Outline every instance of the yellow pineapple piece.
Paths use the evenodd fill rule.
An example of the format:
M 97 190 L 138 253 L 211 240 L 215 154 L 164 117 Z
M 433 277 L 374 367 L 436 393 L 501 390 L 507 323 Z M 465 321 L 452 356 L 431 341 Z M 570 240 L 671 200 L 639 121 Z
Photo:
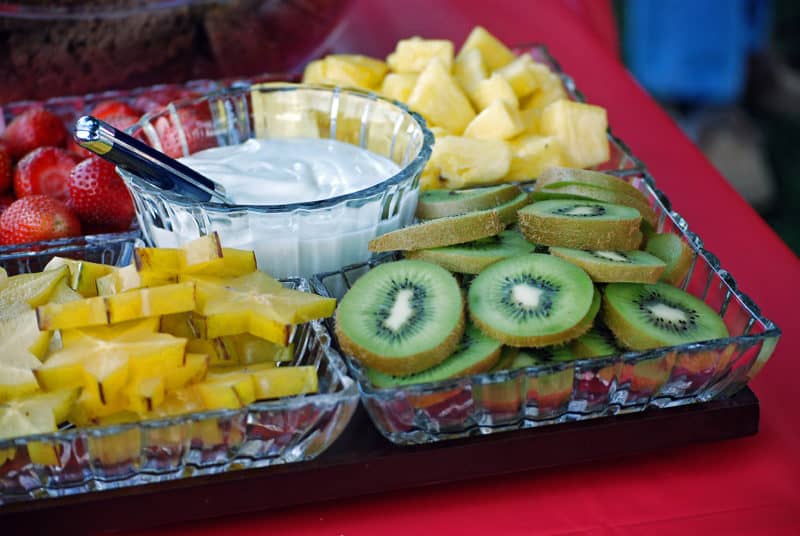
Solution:
M 167 391 L 172 391 L 203 380 L 205 378 L 209 365 L 209 357 L 205 354 L 187 353 L 185 357 L 185 362 L 183 366 L 176 368 L 165 373 L 164 380 Z
M 455 61 L 453 67 L 453 75 L 464 91 L 468 95 L 475 90 L 477 84 L 488 77 L 488 73 L 479 49 L 473 48 L 460 55 Z
M 494 71 L 503 67 L 513 61 L 515 57 L 513 53 L 483 27 L 477 26 L 470 33 L 459 52 L 458 57 L 460 57 L 470 50 L 475 49 L 479 50 L 489 71 Z
M 507 174 L 511 160 L 511 149 L 507 142 L 500 140 L 481 140 L 465 137 L 447 136 L 438 140 L 434 147 L 433 158 L 441 171 L 441 176 L 447 188 L 456 189 L 472 186 L 496 183 Z
M 511 181 L 529 181 L 537 178 L 544 169 L 554 166 L 563 166 L 565 161 L 560 142 L 556 138 L 551 136 L 523 135 L 511 141 L 512 158 L 510 167 L 505 179 Z
M 464 131 L 464 136 L 479 139 L 507 140 L 515 136 L 524 130 L 524 126 L 518 110 L 516 104 L 512 105 L 504 100 L 495 100 L 475 117 Z
M 312 366 L 294 366 L 262 369 L 251 372 L 251 376 L 255 387 L 255 398 L 260 399 L 266 399 L 300 395 L 301 394 L 314 393 L 318 391 L 318 380 L 316 368 Z
M 372 90 L 379 86 L 388 69 L 383 61 L 365 56 L 349 54 L 327 55 L 318 65 L 315 61 L 308 65 L 304 73 L 303 82 L 309 83 L 335 85 L 347 87 L 353 87 Z
M 606 110 L 598 106 L 564 100 L 559 100 L 547 106 L 542 113 L 540 127 L 542 133 L 549 136 L 553 136 L 558 139 L 563 149 L 566 159 L 562 165 L 584 168 L 593 166 L 606 162 L 609 158 L 609 148 L 607 136 L 608 124 Z
M 441 126 L 455 134 L 461 134 L 471 120 L 475 117 L 475 113 L 467 97 L 444 64 L 437 58 L 433 58 L 421 73 L 407 103 L 412 109 L 420 113 L 435 125 Z
M 508 81 L 501 75 L 495 73 L 488 78 L 477 83 L 474 89 L 469 96 L 476 109 L 483 110 L 496 100 L 501 100 L 506 102 L 511 106 L 518 107 L 518 100 L 516 94 Z
M 429 160 L 420 177 L 420 189 L 423 191 L 443 188 L 440 179 L 440 169 L 436 164 Z
M 531 108 L 529 109 L 520 110 L 520 117 L 525 133 L 534 134 L 538 134 L 540 130 L 539 125 L 543 108 Z
M 411 38 L 398 41 L 394 52 L 387 57 L 387 64 L 389 69 L 397 73 L 419 73 L 423 71 L 433 57 L 440 59 L 448 72 L 452 67 L 454 52 L 453 42 L 447 40 L 425 39 L 416 36 Z
M 537 62 L 531 62 L 528 67 L 537 79 L 537 86 L 536 90 L 527 96 L 521 99 L 520 104 L 521 109 L 542 109 L 553 102 L 562 99 L 567 99 L 568 96 L 560 78 L 545 65 Z
M 16 315 L 20 312 L 46 303 L 60 282 L 69 275 L 69 268 L 65 265 L 54 269 L 38 273 L 20 274 L 8 278 L 0 293 L 0 318 L 8 318 Z
M 389 73 L 383 80 L 380 90 L 381 95 L 387 98 L 397 100 L 403 102 L 407 101 L 418 79 L 418 74 L 414 73 Z
M 527 55 L 522 55 L 507 65 L 497 70 L 496 73 L 506 79 L 509 83 L 517 97 L 521 99 L 528 96 L 541 87 L 536 67 L 532 58 Z
M 194 309 L 195 303 L 195 293 L 194 282 L 182 282 L 158 287 L 146 288 L 117 294 L 105 297 L 108 314 L 109 322 L 114 323 L 141 318 L 190 311 Z
M 46 330 L 63 329 L 103 325 L 108 323 L 108 317 L 104 297 L 91 297 L 65 303 L 49 303 L 36 308 L 36 313 L 39 330 Z

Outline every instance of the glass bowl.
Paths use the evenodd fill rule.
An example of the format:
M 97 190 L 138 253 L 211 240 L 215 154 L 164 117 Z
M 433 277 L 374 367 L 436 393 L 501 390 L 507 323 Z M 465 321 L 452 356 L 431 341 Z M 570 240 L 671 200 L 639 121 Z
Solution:
M 658 216 L 657 231 L 677 233 L 692 248 L 693 258 L 690 271 L 680 286 L 719 313 L 732 335 L 728 338 L 598 358 L 486 373 L 399 388 L 378 388 L 371 383 L 363 366 L 353 358 L 345 356 L 352 374 L 358 382 L 362 401 L 375 425 L 384 436 L 396 444 L 410 445 L 641 411 L 651 406 L 670 407 L 702 402 L 733 395 L 747 384 L 763 367 L 772 354 L 781 332 L 738 287 L 730 273 L 723 269 L 715 256 L 704 248 L 701 239 L 690 231 L 685 220 L 673 210 L 665 195 L 657 189 L 651 175 L 644 173 L 624 178 L 646 194 Z M 395 259 L 391 253 L 364 263 L 315 277 L 312 283 L 318 293 L 340 297 L 359 277 L 376 264 Z
M 418 199 L 419 177 L 430 156 L 433 138 L 423 119 L 401 104 L 383 99 L 371 93 L 343 89 L 286 84 L 246 85 L 214 93 L 204 97 L 172 103 L 159 112 L 145 115 L 138 124 L 127 130 L 135 136 L 144 136 L 151 145 L 175 157 L 186 156 L 204 148 L 241 144 L 251 138 L 317 137 L 334 139 L 358 146 L 391 159 L 402 168 L 397 174 L 369 188 L 319 201 L 278 205 L 229 205 L 209 202 L 200 204 L 174 192 L 157 189 L 136 175 L 120 170 L 133 195 L 140 227 L 146 241 L 154 246 L 173 247 L 216 230 L 225 246 L 256 250 L 259 268 L 277 277 L 299 276 L 305 277 L 369 259 L 367 243 L 376 236 L 411 223 Z M 169 138 L 176 131 L 181 145 L 175 150 L 174 138 Z M 314 132 L 310 135 L 307 127 L 312 124 Z
M 219 78 L 289 70 L 300 66 L 324 47 L 326 38 L 339 24 L 349 2 L 345 0 L 306 0 L 290 2 L 277 2 L 269 0 L 65 0 L 30 0 L 0 4 L 0 100 L 0 104 L 23 99 L 41 99 L 57 96 L 162 83 L 175 83 L 198 78 Z
M 331 336 L 323 322 L 315 321 L 297 327 L 291 337 L 296 351 L 293 365 L 310 365 L 316 367 L 319 384 L 318 393 L 256 402 L 240 409 L 199 412 L 168 418 L 124 424 L 83 428 L 69 427 L 50 433 L 0 440 L 0 507 L 5 504 L 78 494 L 250 468 L 256 468 L 314 459 L 336 440 L 349 422 L 358 403 L 358 390 L 338 352 L 330 346 Z M 12 273 L 24 273 L 41 269 L 53 255 L 69 256 L 122 266 L 131 263 L 134 246 L 142 243 L 133 239 L 95 240 L 88 237 L 81 243 L 76 239 L 40 243 L 40 251 L 21 250 L 0 255 L 0 266 Z M 307 291 L 311 287 L 306 279 L 283 280 L 285 286 Z

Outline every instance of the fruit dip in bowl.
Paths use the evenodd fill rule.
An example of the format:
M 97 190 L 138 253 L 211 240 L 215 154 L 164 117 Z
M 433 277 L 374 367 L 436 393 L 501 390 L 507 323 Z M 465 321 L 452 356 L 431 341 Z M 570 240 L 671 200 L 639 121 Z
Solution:
M 411 223 L 416 207 L 421 173 L 430 156 L 433 139 L 422 118 L 402 105 L 365 92 L 335 88 L 283 84 L 241 87 L 171 104 L 157 113 L 146 115 L 128 131 L 221 184 L 232 203 L 198 203 L 175 192 L 158 189 L 134 174 L 119 169 L 133 195 L 138 220 L 146 241 L 155 246 L 174 247 L 216 230 L 226 247 L 247 248 L 256 251 L 259 268 L 277 277 L 308 276 L 368 260 L 367 243 L 376 236 Z

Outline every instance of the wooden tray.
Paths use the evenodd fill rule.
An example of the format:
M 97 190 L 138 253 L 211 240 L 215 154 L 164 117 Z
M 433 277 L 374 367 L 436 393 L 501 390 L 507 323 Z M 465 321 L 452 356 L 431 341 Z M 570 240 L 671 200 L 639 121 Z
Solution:
M 628 456 L 661 448 L 747 436 L 758 433 L 759 403 L 753 392 L 746 388 L 730 399 L 667 409 L 652 408 L 642 412 L 411 447 L 397 447 L 379 435 L 362 408 L 357 411 L 349 426 L 329 450 L 314 461 L 232 472 L 58 498 L 37 500 L 0 507 L 0 524 L 3 534 L 52 534 L 57 536 L 95 531 L 132 529 L 277 508 L 332 499 L 341 499 L 380 492 Z M 265 500 L 264 489 L 281 489 L 281 494 L 271 494 Z M 588 442 L 594 446 L 591 450 L 583 448 Z

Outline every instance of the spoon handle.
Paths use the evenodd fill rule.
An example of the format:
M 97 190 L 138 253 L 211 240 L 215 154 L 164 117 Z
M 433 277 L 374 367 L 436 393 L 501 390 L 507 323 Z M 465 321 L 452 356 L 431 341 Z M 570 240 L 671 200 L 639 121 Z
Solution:
M 77 120 L 75 127 L 75 137 L 79 145 L 150 183 L 161 190 L 176 192 L 199 202 L 213 202 L 228 203 L 224 188 L 210 179 L 178 161 L 151 147 L 139 140 L 92 116 L 83 116 Z

